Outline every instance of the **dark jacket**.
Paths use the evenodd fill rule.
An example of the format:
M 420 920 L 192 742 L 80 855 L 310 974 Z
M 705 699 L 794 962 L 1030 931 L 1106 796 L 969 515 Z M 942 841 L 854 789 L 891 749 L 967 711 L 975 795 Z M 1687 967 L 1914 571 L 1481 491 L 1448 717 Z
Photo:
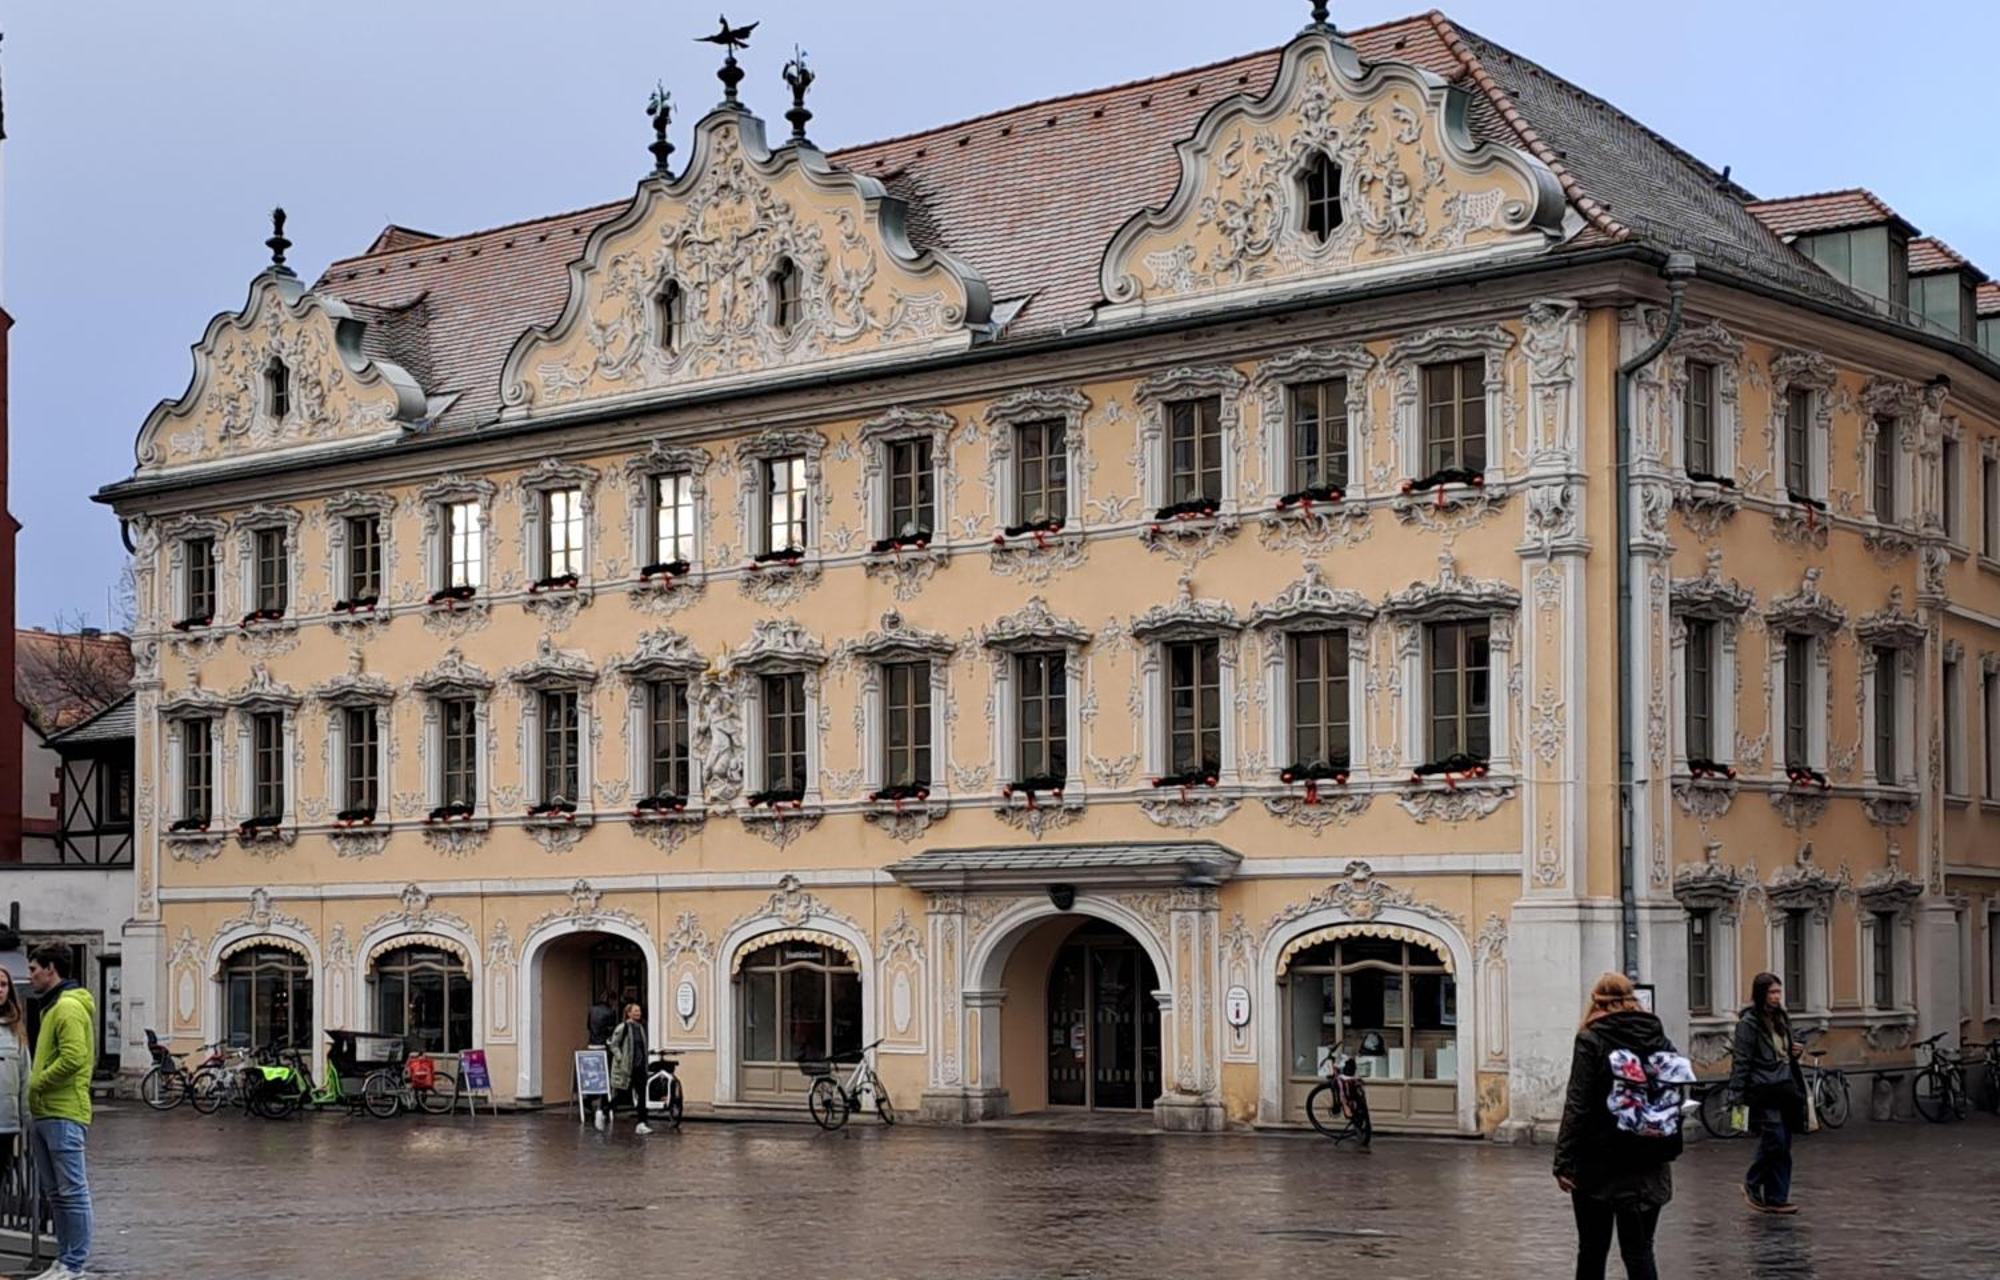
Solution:
M 1793 1040 L 1788 1018 L 1780 1018 L 1778 1034 L 1787 1047 L 1781 1052 L 1755 1006 L 1746 1006 L 1741 1012 L 1732 1044 L 1732 1070 L 1726 1094 L 1732 1103 L 1760 1110 L 1778 1110 L 1784 1114 L 1790 1128 L 1803 1128 L 1803 1091 L 1795 1058 L 1789 1047 Z
M 1573 1180 L 1578 1194 L 1622 1208 L 1653 1208 L 1667 1205 L 1673 1194 L 1670 1163 L 1635 1163 L 1617 1140 L 1616 1123 L 1607 1105 L 1612 1083 L 1608 1060 L 1611 1050 L 1625 1048 L 1643 1057 L 1655 1051 L 1674 1049 L 1656 1015 L 1635 1010 L 1610 1014 L 1580 1031 L 1576 1037 L 1563 1114 L 1555 1151 L 1555 1175 Z
M 611 1053 L 611 1081 L 614 1091 L 623 1091 L 632 1087 L 644 1085 L 648 1059 L 646 1028 L 643 1022 L 627 1020 L 619 1023 L 608 1040 Z
M 588 1043 L 595 1045 L 607 1045 L 611 1035 L 620 1022 L 620 1015 L 610 1005 L 600 1001 L 592 1005 L 588 1011 L 587 1022 Z

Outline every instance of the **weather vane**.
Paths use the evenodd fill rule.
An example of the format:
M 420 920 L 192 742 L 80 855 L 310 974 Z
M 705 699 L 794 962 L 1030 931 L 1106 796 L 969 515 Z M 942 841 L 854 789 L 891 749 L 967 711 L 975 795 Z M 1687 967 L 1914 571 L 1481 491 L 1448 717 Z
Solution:
M 736 49 L 748 49 L 750 36 L 759 24 L 755 22 L 739 27 L 732 27 L 725 14 L 719 17 L 719 31 L 715 34 L 697 38 L 698 42 L 712 43 L 724 47 L 727 52 L 725 61 L 717 76 L 725 86 L 725 102 L 735 102 L 737 98 L 737 87 L 744 75 L 735 56 Z
M 793 96 L 793 107 L 785 114 L 792 126 L 791 142 L 810 146 L 805 127 L 814 114 L 805 106 L 806 94 L 817 78 L 807 65 L 805 50 L 795 45 L 794 58 L 783 68 L 783 78 L 790 88 Z
M 663 82 L 656 82 L 656 88 L 650 96 L 647 105 L 647 113 L 653 125 L 655 137 L 649 148 L 655 159 L 654 175 L 664 177 L 670 174 L 670 156 L 675 148 L 666 135 L 673 118 L 671 93 L 664 88 Z
M 285 254 L 293 243 L 283 234 L 287 216 L 283 207 L 275 207 L 270 214 L 274 234 L 265 242 L 272 254 L 272 270 L 278 275 L 289 276 L 294 274 L 285 262 Z

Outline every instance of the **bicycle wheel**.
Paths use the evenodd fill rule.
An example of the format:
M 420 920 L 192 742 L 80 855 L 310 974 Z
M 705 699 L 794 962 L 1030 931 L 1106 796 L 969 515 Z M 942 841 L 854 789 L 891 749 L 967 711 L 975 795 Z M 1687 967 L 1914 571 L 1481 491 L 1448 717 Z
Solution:
M 363 1087 L 363 1104 L 368 1113 L 378 1119 L 390 1118 L 396 1114 L 401 1104 L 400 1088 L 388 1071 L 378 1070 L 366 1076 Z
M 1734 1125 L 1726 1090 L 1718 1085 L 1709 1089 L 1702 1097 L 1698 1113 L 1701 1124 L 1711 1137 L 1725 1139 L 1741 1136 L 1741 1131 Z
M 1353 1095 L 1353 1114 L 1349 1121 L 1358 1137 L 1358 1145 L 1361 1150 L 1370 1150 L 1372 1143 L 1372 1121 L 1364 1088 L 1357 1083 Z
M 262 1118 L 276 1120 L 287 1118 L 297 1110 L 300 1104 L 300 1095 L 296 1088 L 268 1084 L 255 1088 L 248 1100 L 249 1109 Z
M 1817 1103 L 1820 1119 L 1825 1126 L 1834 1129 L 1842 1127 L 1850 1115 L 1851 1105 L 1849 1082 L 1843 1071 L 1829 1071 L 1822 1074 L 1817 1081 Z
M 684 1098 L 683 1091 L 677 1076 L 671 1077 L 670 1097 L 662 1113 L 669 1124 L 678 1129 L 681 1124 L 684 1112 Z
M 165 1070 L 155 1065 L 142 1078 L 139 1088 L 140 1097 L 151 1108 L 157 1110 L 172 1110 L 188 1098 L 187 1078 L 179 1070 Z
M 1961 1102 L 1955 1107 L 1952 1101 L 1953 1085 L 1947 1071 L 1934 1066 L 1927 1068 L 1918 1074 L 1913 1085 L 1914 1100 L 1917 1111 L 1928 1121 L 1940 1124 L 1963 1113 Z
M 458 1091 L 456 1078 L 446 1072 L 440 1071 L 434 1076 L 432 1086 L 427 1090 L 421 1091 L 416 1095 L 421 1109 L 428 1114 L 441 1115 L 451 1113 L 455 1108 Z
M 196 1073 L 188 1090 L 190 1103 L 198 1113 L 205 1115 L 214 1114 L 226 1099 L 227 1091 L 227 1081 L 221 1072 L 213 1068 L 204 1068 Z
M 846 1101 L 838 1084 L 829 1076 L 822 1076 L 815 1079 L 809 1091 L 808 1108 L 813 1119 L 823 1130 L 832 1131 L 844 1125 L 847 1119 Z
M 1332 1082 L 1323 1082 L 1315 1087 L 1308 1095 L 1305 1106 L 1307 1117 L 1312 1127 L 1322 1135 L 1337 1139 L 1341 1137 L 1348 1124 L 1347 1118 L 1342 1114 L 1338 1090 Z
M 894 1126 L 897 1121 L 897 1114 L 888 1095 L 878 1082 L 874 1087 L 874 1100 L 876 1112 L 881 1123 L 886 1126 Z

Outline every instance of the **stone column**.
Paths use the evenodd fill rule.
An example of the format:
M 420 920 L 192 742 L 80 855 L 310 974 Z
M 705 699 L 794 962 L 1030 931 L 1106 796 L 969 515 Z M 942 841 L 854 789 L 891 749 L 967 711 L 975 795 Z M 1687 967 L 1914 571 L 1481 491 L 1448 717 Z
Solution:
M 1220 1086 L 1217 990 L 1219 979 L 1218 929 L 1219 903 L 1214 887 L 1185 887 L 1174 890 L 1168 902 L 1168 936 L 1170 973 L 1166 989 L 1153 993 L 1161 1006 L 1163 1093 L 1155 1104 L 1156 1124 L 1168 1131 L 1216 1131 L 1227 1127 Z
M 1917 724 L 1925 726 L 1917 761 L 1920 798 L 1916 818 L 1919 879 L 1924 894 L 1914 907 L 1914 995 L 1918 1012 L 1918 1038 L 1946 1031 L 1948 1045 L 1956 1045 L 1960 1026 L 1960 964 L 1955 908 L 1947 897 L 1944 872 L 1943 820 L 1948 779 L 1944 775 L 1943 700 L 1952 694 L 1941 684 L 1945 647 L 1943 624 L 1949 602 L 1946 579 L 1949 556 L 1943 513 L 1942 445 L 1947 432 L 1944 410 L 1951 390 L 1942 378 L 1924 387 L 1920 404 L 1918 442 L 1922 507 L 1920 511 L 1918 615 L 1925 632 Z
M 160 731 L 161 655 L 159 642 L 148 640 L 134 645 L 134 753 L 135 786 L 133 854 L 133 915 L 122 925 L 121 954 L 124 1043 L 119 1067 L 120 1075 L 134 1079 L 152 1067 L 143 1032 L 152 1027 L 167 1037 L 171 1020 L 166 1017 L 165 932 L 159 893 L 161 834 L 161 814 L 171 811 L 172 798 L 162 794 L 168 774 Z M 141 538 L 134 565 L 140 566 L 135 591 L 140 607 L 140 626 L 157 621 L 157 607 L 151 607 L 153 538 Z

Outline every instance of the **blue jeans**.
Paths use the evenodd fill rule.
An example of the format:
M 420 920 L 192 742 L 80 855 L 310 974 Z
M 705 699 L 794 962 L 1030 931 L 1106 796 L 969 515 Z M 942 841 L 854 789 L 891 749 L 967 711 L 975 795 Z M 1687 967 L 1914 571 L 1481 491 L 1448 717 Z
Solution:
M 32 1152 L 43 1193 L 47 1196 L 52 1210 L 59 1253 L 58 1261 L 73 1270 L 81 1270 L 87 1260 L 92 1232 L 92 1206 L 85 1164 L 87 1126 L 68 1119 L 41 1119 L 33 1122 Z
M 1746 1184 L 1766 1204 L 1778 1205 L 1789 1203 L 1792 1174 L 1791 1134 L 1780 1110 L 1773 1108 L 1752 1108 L 1752 1126 L 1758 1138 L 1757 1152 L 1746 1175 Z

